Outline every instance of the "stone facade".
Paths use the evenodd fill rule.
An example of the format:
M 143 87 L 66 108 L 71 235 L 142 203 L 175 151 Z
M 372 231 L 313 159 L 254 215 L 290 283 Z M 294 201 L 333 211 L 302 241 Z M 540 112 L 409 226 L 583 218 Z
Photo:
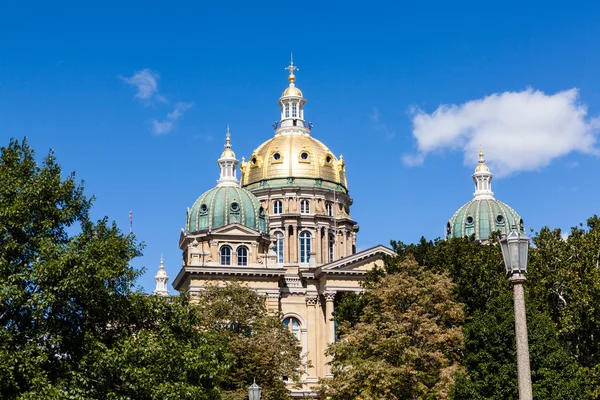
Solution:
M 181 234 L 179 246 L 182 251 L 183 265 L 173 284 L 176 290 L 193 293 L 200 291 L 209 283 L 223 284 L 234 278 L 264 296 L 269 309 L 280 312 L 284 323 L 298 339 L 302 347 L 304 360 L 311 364 L 302 378 L 303 389 L 292 389 L 293 382 L 289 382 L 294 397 L 315 397 L 312 387 L 329 374 L 328 358 L 325 354 L 327 347 L 336 340 L 335 327 L 332 317 L 336 304 L 343 292 L 359 292 L 367 271 L 382 263 L 383 255 L 394 255 L 392 250 L 380 245 L 360 252 L 356 251 L 358 225 L 350 216 L 351 199 L 349 195 L 343 156 L 337 157 L 322 143 L 311 136 L 312 124 L 306 122 L 304 108 L 306 102 L 300 90 L 295 87 L 294 63 L 289 66 L 289 85 L 279 100 L 282 120 L 274 125 L 274 137 L 266 141 L 253 152 L 248 162 L 241 162 L 241 183 L 237 181 L 235 169 L 237 165 L 228 134 L 224 152 L 219 160 L 221 178 L 216 188 L 202 195 L 189 212 L 186 227 Z M 239 192 L 237 197 L 245 196 L 245 208 L 241 207 L 232 188 Z M 263 217 L 268 229 L 263 229 L 259 223 Z

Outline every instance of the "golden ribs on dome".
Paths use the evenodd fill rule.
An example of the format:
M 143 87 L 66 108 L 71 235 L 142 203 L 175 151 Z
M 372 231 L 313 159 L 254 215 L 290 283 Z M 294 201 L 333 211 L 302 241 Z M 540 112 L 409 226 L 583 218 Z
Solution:
M 241 166 L 242 172 L 242 185 L 247 186 L 262 181 L 271 181 L 283 178 L 308 178 L 342 186 L 346 190 L 347 184 L 345 170 L 345 163 L 343 158 L 337 159 L 333 154 L 322 142 L 308 135 L 280 135 L 266 141 L 255 150 L 250 157 L 248 162 L 242 162 Z

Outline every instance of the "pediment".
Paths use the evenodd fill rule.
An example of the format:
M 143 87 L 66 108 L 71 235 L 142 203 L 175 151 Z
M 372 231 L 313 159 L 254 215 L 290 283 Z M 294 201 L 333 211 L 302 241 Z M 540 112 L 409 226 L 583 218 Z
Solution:
M 211 233 L 213 235 L 225 235 L 246 236 L 252 236 L 254 237 L 262 235 L 258 231 L 237 223 L 231 224 L 214 229 Z
M 382 245 L 378 245 L 376 246 L 365 250 L 324 265 L 320 268 L 322 273 L 351 272 L 365 272 L 373 268 L 376 263 L 381 266 L 384 255 L 395 256 L 396 254 L 393 250 Z

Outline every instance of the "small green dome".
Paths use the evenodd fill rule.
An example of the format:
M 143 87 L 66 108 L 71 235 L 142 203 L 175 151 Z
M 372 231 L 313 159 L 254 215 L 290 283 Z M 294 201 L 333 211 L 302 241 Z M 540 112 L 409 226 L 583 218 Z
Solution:
M 215 229 L 233 223 L 238 223 L 247 227 L 258 231 L 262 233 L 268 233 L 268 219 L 264 209 L 261 206 L 257 198 L 248 191 L 238 186 L 229 185 L 225 186 L 218 186 L 209 190 L 200 196 L 193 205 L 191 209 L 188 208 L 186 228 L 188 232 L 192 233 L 200 231 Z
M 522 233 L 526 233 L 523 220 L 511 207 L 504 203 L 493 198 L 475 198 L 470 202 L 461 207 L 452 217 L 448 222 L 446 228 L 446 238 L 468 237 L 475 234 L 475 239 L 480 240 L 486 240 L 490 238 L 492 232 L 499 231 L 503 234 L 507 234 L 512 230 L 512 226 L 516 225 L 518 230 Z

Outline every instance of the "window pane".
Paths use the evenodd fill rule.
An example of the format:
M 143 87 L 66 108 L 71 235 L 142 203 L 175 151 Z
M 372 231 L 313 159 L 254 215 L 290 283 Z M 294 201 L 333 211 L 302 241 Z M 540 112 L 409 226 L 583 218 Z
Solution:
M 248 252 L 247 248 L 243 247 L 241 247 L 237 249 L 237 257 L 238 265 L 242 266 L 246 266 L 248 262 Z
M 228 247 L 222 247 L 220 252 L 221 264 L 224 265 L 230 265 L 231 263 L 231 249 Z

